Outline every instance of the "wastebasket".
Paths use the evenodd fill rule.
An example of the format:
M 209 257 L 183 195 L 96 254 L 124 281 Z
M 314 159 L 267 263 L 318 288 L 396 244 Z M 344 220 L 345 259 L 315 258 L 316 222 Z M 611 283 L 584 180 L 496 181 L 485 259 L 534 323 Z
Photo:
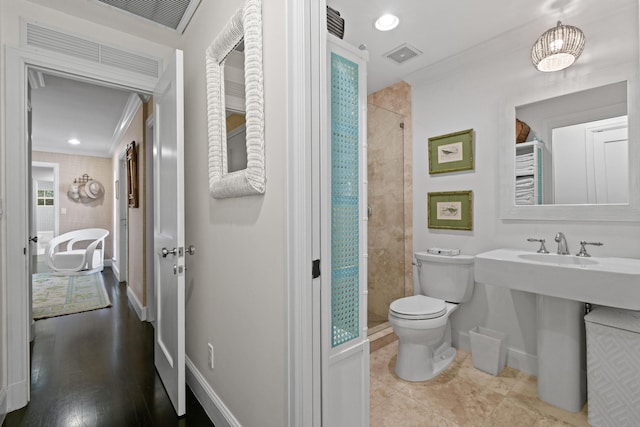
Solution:
M 638 387 L 640 383 L 640 312 L 606 307 L 598 307 L 585 316 L 587 348 L 588 421 L 592 426 L 607 427 L 632 427 L 640 426 L 640 411 Z
M 480 326 L 478 326 L 470 330 L 471 349 L 473 365 L 475 368 L 496 376 L 504 369 L 506 361 L 506 351 L 505 340 L 506 336 L 504 333 Z

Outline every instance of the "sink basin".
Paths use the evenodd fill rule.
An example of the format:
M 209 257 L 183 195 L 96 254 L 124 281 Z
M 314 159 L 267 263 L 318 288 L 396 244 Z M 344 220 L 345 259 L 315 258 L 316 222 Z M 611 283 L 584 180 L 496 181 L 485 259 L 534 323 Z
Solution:
M 474 273 L 476 282 L 529 292 L 536 294 L 536 315 L 538 382 L 538 397 L 546 402 L 572 412 L 580 411 L 586 399 L 586 377 L 583 363 L 585 359 L 584 306 L 584 302 L 633 310 L 640 310 L 640 259 L 594 257 L 586 258 L 570 255 L 543 254 L 511 249 L 497 249 L 476 255 Z
M 546 264 L 569 265 L 584 266 L 598 264 L 598 261 L 594 259 L 583 257 L 561 255 L 553 254 L 531 253 L 523 253 L 518 255 L 518 258 L 527 261 L 532 261 Z
M 497 249 L 476 255 L 475 266 L 475 278 L 476 282 L 566 299 L 632 310 L 640 310 L 640 260 L 627 258 L 600 257 L 582 258 L 571 255 L 542 254 L 514 249 Z

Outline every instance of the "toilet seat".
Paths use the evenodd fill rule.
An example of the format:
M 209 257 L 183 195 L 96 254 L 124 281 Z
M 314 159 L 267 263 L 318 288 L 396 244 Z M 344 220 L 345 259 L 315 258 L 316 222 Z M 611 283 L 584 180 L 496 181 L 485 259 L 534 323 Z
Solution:
M 414 296 L 406 297 L 393 301 L 390 305 L 390 314 L 398 318 L 410 320 L 421 320 L 438 318 L 443 316 L 447 311 L 445 301 L 438 299 L 429 297 L 422 295 L 416 295 Z

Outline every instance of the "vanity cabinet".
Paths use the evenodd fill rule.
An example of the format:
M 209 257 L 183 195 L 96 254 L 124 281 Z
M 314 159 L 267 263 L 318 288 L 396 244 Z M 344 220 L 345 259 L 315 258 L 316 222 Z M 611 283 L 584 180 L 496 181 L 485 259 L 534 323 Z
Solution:
M 548 167 L 547 163 L 550 163 L 548 152 L 543 142 L 536 140 L 515 145 L 515 201 L 516 205 L 541 205 L 549 202 L 550 196 L 549 192 L 545 188 L 545 171 Z

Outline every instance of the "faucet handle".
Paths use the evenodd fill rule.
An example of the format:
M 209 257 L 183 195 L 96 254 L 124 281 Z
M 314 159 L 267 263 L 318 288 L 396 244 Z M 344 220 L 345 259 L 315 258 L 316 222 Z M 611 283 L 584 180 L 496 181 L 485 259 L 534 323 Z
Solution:
M 601 242 L 588 242 L 583 240 L 579 242 L 581 246 L 579 251 L 576 255 L 576 256 L 581 257 L 589 257 L 591 256 L 587 251 L 585 246 L 588 245 L 598 246 L 602 246 L 604 244 Z
M 527 241 L 532 242 L 538 242 L 540 243 L 540 247 L 537 252 L 538 253 L 546 254 L 550 252 L 545 248 L 545 239 L 543 238 L 538 239 L 534 238 L 527 238 Z

